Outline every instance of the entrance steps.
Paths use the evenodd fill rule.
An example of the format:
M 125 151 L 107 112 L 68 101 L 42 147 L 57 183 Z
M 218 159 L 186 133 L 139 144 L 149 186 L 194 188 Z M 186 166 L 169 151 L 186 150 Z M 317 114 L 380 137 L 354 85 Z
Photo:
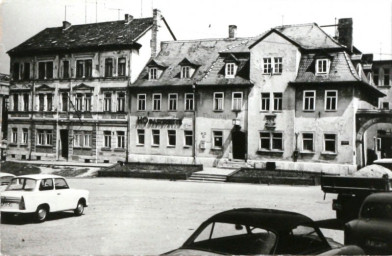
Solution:
M 244 160 L 235 159 L 229 160 L 230 159 L 226 159 L 224 160 L 219 161 L 218 166 L 218 168 L 236 169 L 251 167 L 253 167 Z
M 232 169 L 224 168 L 225 169 L 219 168 L 205 168 L 203 171 L 195 172 L 188 178 L 188 181 L 215 182 L 226 182 L 228 176 L 232 174 L 232 173 L 236 171 L 236 169 Z

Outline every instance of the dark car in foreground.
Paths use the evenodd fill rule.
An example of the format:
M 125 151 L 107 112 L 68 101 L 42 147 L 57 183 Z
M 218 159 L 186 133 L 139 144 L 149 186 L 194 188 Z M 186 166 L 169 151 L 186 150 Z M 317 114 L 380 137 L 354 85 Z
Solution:
M 368 196 L 364 201 L 361 208 L 358 219 L 353 220 L 347 223 L 345 227 L 345 244 L 352 244 L 357 245 L 364 249 L 366 254 L 388 255 L 392 255 L 392 192 L 386 192 L 384 193 L 375 193 Z
M 242 208 L 222 212 L 213 216 L 201 224 L 201 225 L 179 249 L 166 253 L 168 255 L 220 255 L 224 254 L 237 255 L 284 254 L 301 255 L 299 254 L 308 255 L 320 254 L 331 255 L 354 255 L 363 254 L 362 249 L 356 246 L 348 246 L 344 247 L 336 242 L 328 241 L 323 235 L 315 223 L 309 218 L 303 215 L 292 212 L 270 209 L 264 209 Z

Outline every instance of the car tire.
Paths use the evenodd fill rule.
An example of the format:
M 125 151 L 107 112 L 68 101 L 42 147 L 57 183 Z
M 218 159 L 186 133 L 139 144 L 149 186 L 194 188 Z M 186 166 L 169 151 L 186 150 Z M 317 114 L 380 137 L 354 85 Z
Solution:
M 84 204 L 82 200 L 79 200 L 77 204 L 77 206 L 75 210 L 74 209 L 74 214 L 77 216 L 81 216 L 83 214 L 84 210 Z
M 45 221 L 47 218 L 47 216 L 49 212 L 47 207 L 45 206 L 39 206 L 37 209 L 37 210 L 35 214 L 35 220 L 40 223 Z

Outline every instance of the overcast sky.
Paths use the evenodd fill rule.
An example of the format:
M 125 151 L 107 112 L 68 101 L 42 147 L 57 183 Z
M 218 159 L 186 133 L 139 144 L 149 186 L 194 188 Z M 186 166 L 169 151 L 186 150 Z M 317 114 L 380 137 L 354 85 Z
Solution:
M 234 24 L 238 27 L 237 36 L 256 36 L 275 26 L 315 22 L 319 25 L 335 24 L 335 19 L 352 17 L 354 25 L 354 45 L 365 53 L 374 53 L 376 59 L 380 59 L 380 51 L 384 59 L 392 59 L 392 0 L 326 0 L 322 1 L 310 0 L 0 0 L 0 73 L 9 73 L 9 59 L 6 52 L 47 27 L 60 27 L 65 17 L 65 5 L 67 10 L 66 19 L 73 24 L 92 23 L 113 20 L 117 20 L 120 12 L 120 19 L 124 18 L 126 12 L 136 17 L 152 17 L 152 8 L 159 8 L 178 39 L 218 38 L 228 36 L 228 25 Z M 333 34 L 334 30 L 329 27 L 328 32 Z

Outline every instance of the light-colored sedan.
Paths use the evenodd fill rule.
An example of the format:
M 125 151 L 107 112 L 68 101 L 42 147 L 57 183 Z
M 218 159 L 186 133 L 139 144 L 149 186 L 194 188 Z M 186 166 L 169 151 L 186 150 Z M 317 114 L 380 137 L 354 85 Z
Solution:
M 12 179 L 13 178 L 16 176 L 13 174 L 8 173 L 0 172 L 0 191 L 4 191 L 5 189 L 8 185 Z
M 52 175 L 37 174 L 35 175 L 24 175 L 13 178 L 8 186 L 1 195 L 1 211 L 2 217 L 8 215 L 33 214 L 37 222 L 44 222 L 50 212 L 56 212 L 73 210 L 76 216 L 82 215 L 84 211 L 84 208 L 88 206 L 88 199 L 89 193 L 87 190 L 73 189 L 69 187 L 67 181 L 62 176 Z

